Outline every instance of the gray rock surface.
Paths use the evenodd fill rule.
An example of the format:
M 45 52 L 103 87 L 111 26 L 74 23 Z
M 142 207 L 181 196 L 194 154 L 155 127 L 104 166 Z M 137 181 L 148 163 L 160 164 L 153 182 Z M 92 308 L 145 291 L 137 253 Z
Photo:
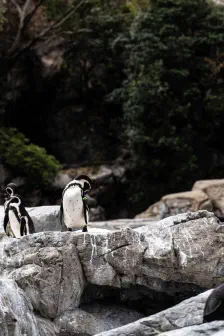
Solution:
M 77 240 L 77 246 L 86 277 L 88 282 L 93 284 L 120 287 L 137 284 L 142 285 L 154 290 L 172 295 L 186 291 L 188 284 L 198 286 L 201 288 L 211 288 L 215 285 L 221 283 L 224 279 L 223 241 L 224 237 L 223 225 L 221 225 L 213 214 L 206 211 L 201 211 L 197 212 L 185 214 L 169 217 L 157 223 L 138 228 L 134 230 L 128 229 L 113 232 L 106 234 L 79 236 Z
M 212 334 L 212 336 L 223 336 L 224 334 L 224 328 L 220 330 L 219 331 Z
M 60 336 L 67 332 L 68 335 L 72 335 L 80 333 L 83 334 L 95 335 L 96 334 L 103 331 L 112 329 L 131 322 L 137 320 L 144 315 L 121 306 L 100 304 L 94 303 L 96 304 L 89 304 L 82 307 L 82 309 L 76 309 L 72 311 L 68 311 L 56 319 L 55 323 L 59 331 Z
M 146 318 L 141 319 L 135 322 L 119 328 L 97 334 L 97 336 L 133 336 L 137 335 L 144 336 L 152 336 L 156 335 L 165 336 L 186 336 L 212 335 L 212 333 L 224 327 L 224 321 L 217 321 L 212 323 L 202 324 L 203 320 L 203 313 L 205 302 L 211 291 L 210 289 L 208 291 L 186 300 L 171 308 Z
M 52 322 L 36 317 L 33 311 L 33 308 L 29 300 L 23 291 L 18 287 L 14 281 L 7 279 L 0 279 L 0 336 L 18 336 L 22 335 L 37 336 L 56 336 L 56 328 Z
M 216 331 L 224 328 L 224 321 L 213 321 L 215 322 L 200 325 L 183 328 L 179 330 L 176 330 L 162 333 L 160 336 L 208 336 L 213 335 L 214 331 L 215 333 Z M 222 332 L 222 336 L 223 336 L 223 330 Z
M 64 336 L 83 335 L 87 336 L 90 335 L 94 335 L 102 331 L 102 327 L 98 324 L 99 321 L 91 314 L 87 312 L 80 309 L 75 309 L 77 310 L 69 311 L 65 312 L 63 315 L 56 319 L 55 323 L 59 331 L 59 336 Z
M 47 232 L 26 236 L 20 239 L 10 239 L 10 242 L 5 245 L 2 258 L 0 260 L 0 274 L 15 280 L 19 287 L 23 289 L 35 309 L 42 317 L 53 318 L 70 308 L 78 307 L 84 286 L 84 280 L 82 268 L 80 263 L 75 244 L 71 241 L 72 237 L 69 233 L 55 233 Z
M 161 219 L 178 214 L 200 210 L 204 210 L 213 211 L 213 207 L 212 200 L 208 196 L 208 195 L 201 190 L 193 190 L 191 191 L 181 192 L 173 194 L 169 194 L 162 197 L 160 201 L 155 203 L 143 212 L 137 215 L 136 218 L 152 218 L 157 217 L 155 218 Z
M 157 294 L 176 298 L 179 302 L 184 298 L 194 295 L 212 287 L 224 281 L 224 260 L 223 255 L 224 227 L 213 214 L 206 211 L 199 211 L 166 218 L 159 222 L 153 223 L 133 229 L 127 228 L 117 231 L 100 228 L 92 228 L 92 232 L 85 233 L 79 232 L 42 232 L 16 239 L 6 237 L 2 232 L 0 236 L 0 277 L 14 280 L 20 288 L 20 295 L 27 298 L 31 316 L 35 317 L 43 336 L 50 335 L 50 319 L 56 319 L 55 324 L 60 330 L 60 336 L 71 335 L 91 335 L 102 331 L 105 336 L 115 336 L 154 335 L 171 331 L 182 328 L 186 328 L 185 333 L 189 332 L 188 327 L 198 333 L 202 330 L 207 336 L 219 329 L 220 325 L 197 328 L 191 327 L 201 324 L 205 300 L 209 292 L 204 293 L 181 303 L 177 306 L 146 318 L 111 331 L 104 331 L 110 328 L 134 321 L 139 315 L 135 312 L 128 321 L 128 314 L 124 320 L 120 320 L 119 307 L 116 316 L 112 307 L 108 308 L 108 314 L 87 307 L 87 303 L 80 305 L 86 285 L 101 288 L 113 288 L 117 290 L 131 290 L 134 286 L 147 289 L 149 293 L 147 300 L 153 307 Z M 15 323 L 11 320 L 11 326 L 7 326 L 8 330 L 15 328 Z M 12 316 L 17 313 L 16 308 L 11 305 Z M 37 336 L 28 330 L 25 336 Z M 124 221 L 118 221 L 116 225 L 124 226 Z M 128 220 L 135 227 L 135 221 Z M 87 321 L 85 326 L 81 321 Z M 55 330 L 52 335 L 57 335 Z M 35 314 L 31 313 L 34 308 Z

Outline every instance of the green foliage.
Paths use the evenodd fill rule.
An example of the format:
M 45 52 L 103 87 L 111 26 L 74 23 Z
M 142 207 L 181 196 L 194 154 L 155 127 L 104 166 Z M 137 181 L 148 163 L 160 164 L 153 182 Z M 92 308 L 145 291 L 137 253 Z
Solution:
M 146 12 L 138 16 L 132 26 L 130 37 L 126 43 L 126 67 L 127 79 L 124 83 L 122 89 L 114 92 L 114 100 L 119 98 L 123 101 L 125 132 L 125 141 L 132 154 L 132 167 L 140 177 L 139 184 L 144 195 L 147 189 L 149 195 L 155 192 L 152 197 L 160 197 L 162 193 L 166 192 L 182 190 L 191 186 L 195 179 L 217 176 L 222 176 L 223 170 L 223 149 L 221 143 L 224 123 L 223 114 L 224 93 L 222 89 L 224 82 L 223 78 L 224 22 L 224 7 L 218 7 L 204 0 L 155 0 Z M 137 193 L 134 188 L 129 194 Z M 219 70 L 214 72 L 214 64 Z M 153 187 L 158 186 L 156 193 Z
M 29 142 L 29 141 L 23 134 L 19 132 L 15 129 L 9 128 L 0 128 L 0 154 L 1 158 L 6 165 L 14 172 L 16 176 L 22 176 L 26 177 L 32 186 L 38 185 L 40 187 L 44 187 L 53 182 L 54 178 L 56 175 L 60 167 L 59 162 L 52 156 L 47 154 L 46 150 Z
M 107 95 L 122 84 L 123 77 L 123 61 L 122 56 L 123 48 L 115 43 L 120 35 L 126 30 L 131 19 L 132 15 L 124 5 L 121 9 L 113 4 L 101 5 L 102 1 L 94 0 L 89 5 L 89 9 L 85 14 L 80 23 L 79 34 L 75 31 L 74 35 L 69 35 L 74 44 L 70 51 L 66 54 L 64 66 L 61 71 L 60 87 L 59 91 L 61 96 L 64 89 L 68 92 L 73 92 L 74 97 L 78 97 L 77 102 L 82 108 L 82 113 L 72 112 L 77 119 L 78 125 L 81 121 L 82 127 L 80 137 L 84 134 L 88 134 L 88 140 L 97 141 L 97 149 L 101 157 L 105 154 L 111 159 L 111 155 L 113 151 L 112 147 L 116 147 L 118 140 L 118 133 L 120 130 L 121 106 L 117 106 L 106 101 Z M 95 146 L 91 146 L 94 148 L 94 155 L 96 158 Z M 86 160 L 90 160 L 90 154 Z M 107 151 L 109 145 L 111 150 Z M 80 127 L 76 132 L 80 132 Z

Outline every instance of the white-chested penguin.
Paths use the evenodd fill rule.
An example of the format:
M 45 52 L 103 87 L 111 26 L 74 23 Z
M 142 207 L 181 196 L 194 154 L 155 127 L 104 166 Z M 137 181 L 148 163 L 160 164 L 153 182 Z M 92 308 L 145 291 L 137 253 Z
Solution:
M 222 283 L 222 284 L 213 289 L 213 290 L 208 297 L 206 301 L 205 308 L 204 306 L 203 321 L 204 323 L 211 322 L 217 320 L 224 320 L 224 283 Z
M 77 230 L 82 229 L 82 232 L 88 232 L 87 227 L 89 219 L 89 214 L 88 216 L 89 207 L 88 209 L 86 194 L 90 191 L 91 187 L 92 181 L 88 176 L 84 175 L 79 175 L 73 180 L 69 183 L 67 185 L 64 189 L 62 194 L 62 198 L 60 210 L 60 218 L 62 224 L 62 219 L 68 231 L 72 231 L 72 229 Z
M 7 235 L 15 238 L 19 238 L 25 235 L 35 233 L 34 225 L 33 222 L 21 200 L 21 197 L 17 194 L 15 194 L 16 188 L 16 184 L 11 183 L 6 186 L 5 195 L 5 199 L 4 208 L 5 212 L 4 221 L 4 229 Z

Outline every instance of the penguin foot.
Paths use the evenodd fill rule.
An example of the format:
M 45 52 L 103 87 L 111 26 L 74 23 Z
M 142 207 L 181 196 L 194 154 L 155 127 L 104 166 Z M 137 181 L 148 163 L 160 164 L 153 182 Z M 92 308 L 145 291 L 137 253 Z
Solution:
M 87 225 L 85 225 L 82 230 L 82 232 L 88 232 Z
M 66 230 L 71 232 L 72 230 L 73 229 L 69 228 Z

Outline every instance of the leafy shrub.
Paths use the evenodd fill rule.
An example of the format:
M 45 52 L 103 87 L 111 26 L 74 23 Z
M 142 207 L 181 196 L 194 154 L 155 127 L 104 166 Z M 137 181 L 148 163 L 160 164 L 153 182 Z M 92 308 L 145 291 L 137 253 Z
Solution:
M 0 155 L 3 163 L 11 169 L 15 176 L 21 176 L 25 177 L 29 180 L 32 185 L 39 185 L 39 187 L 43 187 L 48 185 L 52 182 L 56 175 L 60 167 L 60 165 L 56 158 L 50 155 L 48 155 L 45 149 L 29 142 L 29 141 L 24 135 L 13 128 L 0 128 Z

